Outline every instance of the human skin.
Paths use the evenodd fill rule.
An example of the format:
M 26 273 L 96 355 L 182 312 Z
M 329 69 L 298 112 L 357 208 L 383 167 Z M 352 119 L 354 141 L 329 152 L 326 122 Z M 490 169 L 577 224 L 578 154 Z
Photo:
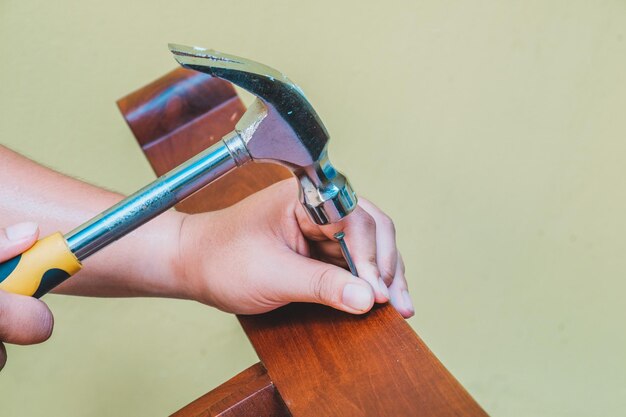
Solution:
M 372 203 L 362 198 L 354 212 L 335 225 L 318 226 L 308 218 L 297 198 L 298 192 L 295 180 L 286 180 L 257 193 L 229 208 L 214 212 L 189 215 L 170 210 L 85 260 L 83 270 L 56 288 L 54 293 L 109 297 L 152 296 L 195 300 L 231 313 L 252 314 L 269 311 L 291 302 L 311 302 L 325 304 L 348 313 L 361 314 L 370 310 L 374 303 L 391 302 L 403 317 L 413 316 L 414 309 L 409 296 L 402 259 L 396 248 L 394 222 Z M 0 227 L 0 261 L 6 260 L 28 249 L 39 238 L 58 231 L 67 232 L 121 200 L 123 196 L 85 183 L 50 170 L 0 145 Z M 0 342 L 31 345 L 47 340 L 52 332 L 53 316 L 43 301 L 0 291 Z M 356 278 L 348 272 L 338 244 L 332 235 L 343 229 L 360 277 Z M 0 370 L 6 360 L 6 351 L 0 343 Z

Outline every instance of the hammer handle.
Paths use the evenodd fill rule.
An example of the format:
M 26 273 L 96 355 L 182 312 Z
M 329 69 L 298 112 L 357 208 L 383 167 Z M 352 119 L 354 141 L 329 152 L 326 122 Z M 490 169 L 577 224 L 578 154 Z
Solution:
M 0 289 L 9 292 L 39 298 L 80 270 L 82 266 L 80 262 L 69 248 L 65 239 L 62 234 L 57 232 L 37 242 L 25 252 L 0 264 Z

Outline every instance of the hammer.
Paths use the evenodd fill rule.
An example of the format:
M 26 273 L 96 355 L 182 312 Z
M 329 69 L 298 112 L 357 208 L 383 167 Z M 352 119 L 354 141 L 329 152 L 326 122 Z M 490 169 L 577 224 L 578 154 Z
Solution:
M 251 161 L 278 163 L 288 168 L 298 180 L 300 191 L 300 201 L 312 221 L 319 225 L 337 222 L 353 211 L 357 204 L 357 198 L 346 177 L 336 170 L 329 161 L 327 151 L 329 135 L 321 120 L 299 87 L 277 70 L 251 60 L 201 48 L 169 44 L 169 48 L 180 65 L 230 81 L 255 95 L 256 99 L 237 123 L 235 129 L 215 144 L 65 235 L 58 232 L 40 240 L 27 251 L 0 264 L 0 290 L 39 298 L 82 269 L 81 261 L 129 233 L 230 171 Z M 345 245 L 338 235 L 343 250 Z

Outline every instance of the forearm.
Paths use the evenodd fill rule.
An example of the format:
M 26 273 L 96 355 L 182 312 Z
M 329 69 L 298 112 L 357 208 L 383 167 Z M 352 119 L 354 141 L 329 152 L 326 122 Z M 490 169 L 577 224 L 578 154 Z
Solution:
M 55 292 L 73 294 L 101 296 L 153 296 L 186 297 L 185 284 L 177 280 L 178 245 L 180 226 L 184 215 L 170 210 L 84 261 L 84 269 L 74 277 L 58 287 Z M 42 237 L 57 231 L 67 232 L 121 200 L 122 196 L 63 175 L 35 163 L 0 145 L 0 217 L 3 226 L 29 220 L 39 223 Z

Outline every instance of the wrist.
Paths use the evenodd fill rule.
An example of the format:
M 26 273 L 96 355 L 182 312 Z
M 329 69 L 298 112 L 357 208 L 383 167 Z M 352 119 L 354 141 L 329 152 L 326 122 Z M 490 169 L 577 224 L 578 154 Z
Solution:
M 192 285 L 187 278 L 187 261 L 184 248 L 184 239 L 186 224 L 192 216 L 191 214 L 181 213 L 176 213 L 180 215 L 177 219 L 177 225 L 175 233 L 170 242 L 170 247 L 169 254 L 171 270 L 170 276 L 173 282 L 175 296 L 172 297 L 177 298 L 193 300 L 193 296 L 195 292 Z
M 185 215 L 181 220 L 177 242 L 178 252 L 174 274 L 178 282 L 177 286 L 181 292 L 180 298 L 192 300 L 207 304 L 213 305 L 212 299 L 211 283 L 216 276 L 216 269 L 219 264 L 219 249 L 223 248 L 224 242 L 220 240 L 223 235 L 219 230 L 219 211 L 206 213 Z
M 179 245 L 182 225 L 189 215 L 171 210 L 165 213 L 138 229 L 139 248 L 133 248 L 133 255 L 137 261 L 135 273 L 130 273 L 136 286 L 136 291 L 129 291 L 138 295 L 174 298 L 188 298 L 188 292 L 182 271 L 183 262 L 180 257 Z
M 159 238 L 160 248 L 161 252 L 158 264 L 164 286 L 165 293 L 156 295 L 172 298 L 191 299 L 193 294 L 193 290 L 186 279 L 185 268 L 186 261 L 181 250 L 181 245 L 183 237 L 183 230 L 185 222 L 191 215 L 175 211 L 171 211 L 164 214 L 166 224 L 163 225 L 166 229 Z

